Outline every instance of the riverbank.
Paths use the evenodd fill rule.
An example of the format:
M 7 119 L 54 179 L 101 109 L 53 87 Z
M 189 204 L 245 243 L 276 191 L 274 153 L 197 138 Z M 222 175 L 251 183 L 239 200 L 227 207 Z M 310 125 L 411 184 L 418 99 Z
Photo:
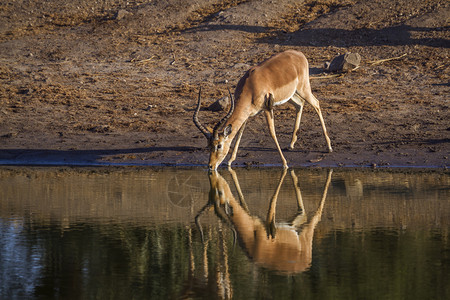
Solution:
M 88 0 L 50 3 L 13 1 L 0 5 L 0 99 L 0 164 L 127 165 L 148 165 L 195 166 L 207 164 L 208 156 L 205 139 L 191 121 L 199 86 L 203 87 L 204 107 L 227 94 L 249 67 L 283 50 L 294 49 L 302 51 L 308 59 L 312 76 L 320 78 L 323 64 L 340 53 L 357 52 L 362 56 L 361 68 L 340 77 L 311 80 L 313 92 L 319 100 L 334 151 L 328 154 L 318 118 L 310 106 L 305 106 L 296 150 L 284 153 L 290 167 L 418 167 L 447 168 L 450 148 L 449 105 L 449 4 L 445 1 L 339 1 L 263 1 L 152 1 L 138 1 L 95 4 Z M 235 166 L 281 166 L 281 162 L 262 115 L 253 118 L 246 127 Z M 275 110 L 276 131 L 282 148 L 288 147 L 296 110 L 287 104 Z M 225 114 L 201 110 L 199 118 L 210 127 Z M 398 56 L 402 58 L 378 63 L 373 62 Z

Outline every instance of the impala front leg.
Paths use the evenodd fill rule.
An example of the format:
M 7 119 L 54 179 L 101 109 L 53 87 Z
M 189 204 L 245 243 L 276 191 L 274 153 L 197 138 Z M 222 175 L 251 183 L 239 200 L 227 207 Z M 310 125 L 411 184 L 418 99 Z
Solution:
M 275 238 L 276 234 L 276 224 L 275 220 L 276 210 L 277 201 L 279 193 L 285 177 L 287 173 L 287 169 L 285 167 L 282 174 L 276 189 L 271 199 L 268 213 L 266 218 L 267 236 L 271 238 Z
M 236 159 L 237 152 L 240 142 L 242 135 L 246 125 L 247 121 L 245 121 L 239 130 L 237 139 L 235 143 L 235 145 L 233 149 L 232 155 L 228 162 L 228 166 L 231 167 L 232 162 Z
M 275 143 L 282 160 L 283 164 L 283 168 L 288 168 L 287 162 L 283 154 L 279 144 L 277 140 L 276 133 L 275 134 L 274 120 L 272 111 L 266 110 L 265 111 L 266 119 L 267 121 L 270 133 Z

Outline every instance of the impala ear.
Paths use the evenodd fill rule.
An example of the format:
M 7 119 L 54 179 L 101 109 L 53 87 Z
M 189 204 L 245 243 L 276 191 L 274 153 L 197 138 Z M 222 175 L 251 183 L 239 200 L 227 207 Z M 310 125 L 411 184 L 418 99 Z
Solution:
M 232 129 L 232 124 L 230 124 L 224 128 L 224 136 L 227 137 L 230 133 L 231 135 Z

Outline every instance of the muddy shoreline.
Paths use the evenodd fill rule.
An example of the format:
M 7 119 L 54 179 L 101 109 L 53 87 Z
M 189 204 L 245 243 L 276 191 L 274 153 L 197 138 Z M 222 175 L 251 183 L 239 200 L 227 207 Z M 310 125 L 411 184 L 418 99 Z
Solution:
M 249 67 L 287 49 L 302 51 L 309 60 L 313 93 L 319 100 L 334 151 L 328 154 L 317 116 L 309 105 L 305 106 L 296 149 L 284 152 L 290 167 L 334 167 L 423 168 L 448 169 L 450 152 L 450 115 L 449 111 L 450 77 L 449 3 L 445 1 L 389 1 L 385 0 L 337 1 L 223 1 L 199 0 L 186 3 L 178 1 L 115 1 L 99 4 L 84 0 L 47 2 L 7 1 L 0 8 L 0 165 L 70 165 L 206 166 L 208 159 L 205 139 L 192 122 L 192 115 L 200 85 L 205 99 L 199 118 L 208 126 L 213 126 L 225 113 L 205 110 L 212 102 L 228 94 Z M 234 167 L 253 167 L 282 166 L 262 114 L 249 120 Z M 337 78 L 321 78 L 325 61 L 345 52 L 356 52 L 362 56 L 361 68 Z M 295 117 L 295 107 L 285 105 L 275 109 L 275 122 L 278 139 L 282 148 L 288 147 Z M 378 63 L 374 62 L 393 57 L 402 58 Z

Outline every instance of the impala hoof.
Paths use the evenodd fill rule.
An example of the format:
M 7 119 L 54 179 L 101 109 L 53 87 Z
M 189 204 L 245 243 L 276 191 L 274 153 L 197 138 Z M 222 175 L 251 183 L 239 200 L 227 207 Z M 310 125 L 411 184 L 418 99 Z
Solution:
M 290 146 L 284 149 L 286 151 L 293 151 L 294 149 L 295 148 Z

